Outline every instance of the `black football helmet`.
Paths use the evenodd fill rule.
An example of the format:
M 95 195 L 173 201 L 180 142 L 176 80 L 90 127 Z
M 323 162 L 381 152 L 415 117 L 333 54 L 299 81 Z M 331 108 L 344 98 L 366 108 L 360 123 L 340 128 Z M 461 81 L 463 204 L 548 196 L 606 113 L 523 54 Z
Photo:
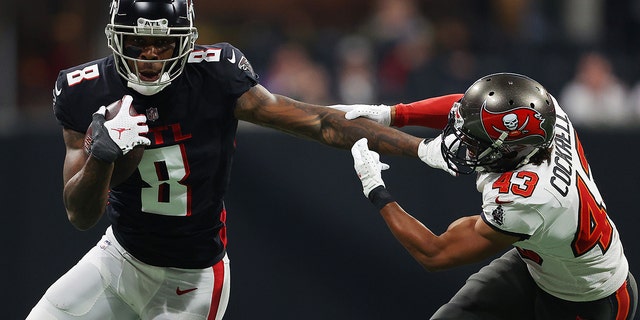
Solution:
M 194 23 L 195 17 L 192 0 L 113 0 L 111 6 L 110 20 L 105 29 L 109 47 L 113 52 L 116 60 L 118 73 L 129 82 L 139 86 L 164 86 L 180 75 L 187 61 L 189 54 L 193 49 L 198 35 Z M 172 58 L 153 61 L 164 63 L 160 79 L 150 82 L 141 80 L 135 63 L 126 63 L 140 61 L 138 57 L 140 52 L 124 46 L 124 40 L 125 36 L 138 36 L 171 37 L 175 38 L 176 44 Z
M 525 76 L 512 73 L 498 73 L 482 77 L 469 87 L 462 98 L 453 105 L 449 115 L 448 123 L 443 132 L 442 153 L 450 168 L 458 173 L 467 174 L 477 171 L 498 172 L 510 171 L 528 163 L 537 152 L 550 147 L 553 140 L 556 117 L 554 100 L 541 84 Z

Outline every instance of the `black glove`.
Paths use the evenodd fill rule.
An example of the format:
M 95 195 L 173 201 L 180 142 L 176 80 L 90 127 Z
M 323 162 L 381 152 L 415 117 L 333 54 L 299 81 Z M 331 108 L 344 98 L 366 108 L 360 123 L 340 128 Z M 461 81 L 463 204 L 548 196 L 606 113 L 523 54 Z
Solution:
M 102 106 L 93 115 L 93 120 L 89 127 L 85 143 L 85 147 L 88 153 L 98 159 L 108 163 L 112 163 L 119 157 L 126 154 L 135 147 L 139 145 L 150 145 L 150 139 L 140 135 L 148 132 L 148 128 L 145 115 L 136 114 L 132 115 L 131 105 L 132 101 L 132 96 L 126 95 L 120 100 L 115 102 L 108 107 Z M 115 115 L 109 113 L 109 119 L 106 120 L 107 110 L 115 110 L 116 106 L 120 106 Z
M 106 109 L 103 105 L 98 111 L 94 113 L 92 117 L 93 119 L 90 125 L 87 133 L 87 137 L 85 141 L 85 148 L 88 154 L 100 160 L 108 163 L 112 163 L 119 157 L 123 155 L 123 153 L 119 146 L 112 140 L 108 132 L 108 129 L 104 126 L 105 120 L 106 122 L 104 111 Z

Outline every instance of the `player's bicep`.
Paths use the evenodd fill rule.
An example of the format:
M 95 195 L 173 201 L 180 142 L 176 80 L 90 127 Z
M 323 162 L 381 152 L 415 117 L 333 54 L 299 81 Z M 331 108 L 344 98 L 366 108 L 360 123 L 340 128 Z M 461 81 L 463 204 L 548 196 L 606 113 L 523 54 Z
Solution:
M 237 119 L 259 124 L 269 121 L 270 117 L 269 112 L 277 102 L 275 95 L 274 95 L 261 85 L 257 85 L 244 92 L 237 100 L 234 110 L 234 114 Z
M 251 121 L 252 117 L 251 115 L 261 106 L 269 103 L 275 100 L 275 97 L 265 88 L 258 84 L 258 85 L 252 87 L 241 95 L 236 101 L 236 104 L 234 108 L 234 114 L 238 119 L 247 121 Z
M 321 120 L 320 110 L 327 111 L 332 109 L 326 108 L 320 109 L 320 107 L 307 104 L 282 96 L 273 94 L 261 85 L 256 85 L 242 95 L 238 98 L 234 112 L 237 119 L 254 123 L 260 125 L 275 128 L 295 135 L 310 136 L 319 131 Z
M 63 132 L 63 137 L 66 149 L 63 171 L 63 180 L 65 184 L 83 167 L 88 157 L 87 153 L 85 151 L 84 146 L 85 134 L 64 127 Z
M 442 240 L 447 244 L 447 250 L 449 263 L 454 266 L 477 262 L 487 258 L 506 249 L 513 243 L 519 240 L 519 238 L 508 235 L 495 231 L 483 221 L 479 215 L 477 216 L 464 217 L 457 220 L 450 225 L 446 232 L 441 235 Z

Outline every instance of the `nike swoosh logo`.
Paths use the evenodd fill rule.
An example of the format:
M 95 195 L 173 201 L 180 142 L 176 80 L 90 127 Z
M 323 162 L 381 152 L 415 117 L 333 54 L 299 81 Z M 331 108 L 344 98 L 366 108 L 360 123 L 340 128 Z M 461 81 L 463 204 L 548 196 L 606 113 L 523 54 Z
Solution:
M 236 59 L 235 52 L 232 48 L 232 57 L 227 59 L 231 64 L 232 62 L 232 64 L 236 62 Z
M 506 204 L 514 202 L 510 200 L 507 201 L 504 201 L 499 199 L 499 197 L 498 195 L 495 199 L 495 203 L 498 204 Z
M 197 288 L 192 288 L 184 290 L 180 290 L 180 289 L 178 286 L 176 289 L 176 294 L 179 295 L 183 295 L 190 292 L 197 290 Z
M 63 89 L 58 89 L 58 83 L 56 80 L 55 84 L 54 91 L 55 96 L 59 96 L 61 94 L 62 90 Z

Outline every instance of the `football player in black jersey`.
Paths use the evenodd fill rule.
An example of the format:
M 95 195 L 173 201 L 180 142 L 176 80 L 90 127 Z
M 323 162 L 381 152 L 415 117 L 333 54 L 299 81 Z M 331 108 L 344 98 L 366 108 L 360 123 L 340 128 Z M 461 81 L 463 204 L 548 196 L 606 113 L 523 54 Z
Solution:
M 307 104 L 271 93 L 260 85 L 250 63 L 240 50 L 227 43 L 196 45 L 197 31 L 195 26 L 192 0 L 113 0 L 109 22 L 105 31 L 113 55 L 61 71 L 56 81 L 53 93 L 53 111 L 62 128 L 66 151 L 63 172 L 64 185 L 63 198 L 69 221 L 78 229 L 84 230 L 93 227 L 106 211 L 110 224 L 103 237 L 77 264 L 50 287 L 29 315 L 28 319 L 204 319 L 220 319 L 224 314 L 229 296 L 229 262 L 226 252 L 225 208 L 223 200 L 228 187 L 238 119 L 348 150 L 359 138 L 367 137 L 371 148 L 381 153 L 417 157 L 421 139 L 364 119 L 348 121 L 338 109 Z M 138 146 L 144 146 L 141 160 L 132 175 L 121 181 L 110 181 L 119 171 L 117 163 Z M 114 116 L 111 105 L 120 107 Z

